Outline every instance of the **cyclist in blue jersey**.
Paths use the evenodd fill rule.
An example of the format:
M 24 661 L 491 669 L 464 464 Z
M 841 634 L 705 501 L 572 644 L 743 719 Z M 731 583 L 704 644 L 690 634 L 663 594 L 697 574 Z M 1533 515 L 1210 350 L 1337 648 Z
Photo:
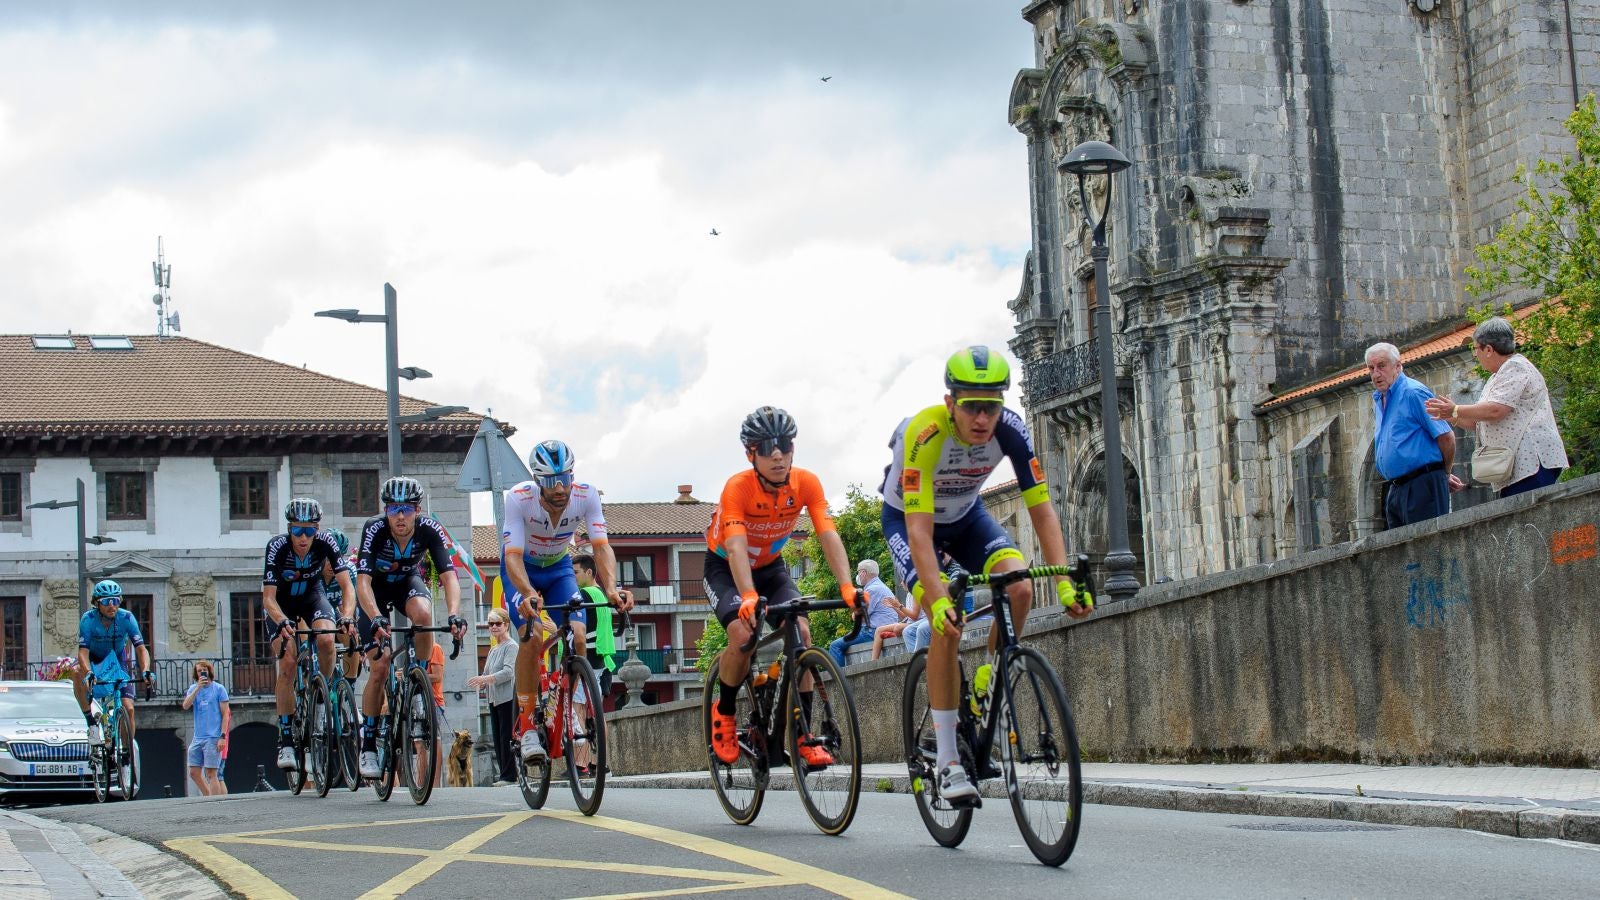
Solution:
M 328 628 L 336 624 L 335 614 L 324 591 L 324 575 L 331 569 L 340 587 L 345 606 L 337 622 L 348 631 L 353 630 L 355 598 L 348 562 L 344 559 L 331 535 L 319 529 L 322 516 L 320 504 L 312 498 L 293 498 L 284 510 L 289 530 L 270 539 L 265 552 L 262 599 L 265 616 L 275 629 L 272 649 L 276 662 L 276 707 L 279 718 L 279 769 L 294 769 L 295 762 L 291 738 L 297 658 L 293 650 L 296 622 L 312 628 Z M 332 677 L 334 661 L 333 636 L 326 633 L 315 638 L 319 667 L 324 679 Z M 281 645 L 286 641 L 291 645 L 287 653 Z
M 91 710 L 88 675 L 93 674 L 99 679 L 128 677 L 123 652 L 130 642 L 136 652 L 142 679 L 147 684 L 153 683 L 150 658 L 136 619 L 130 611 L 121 608 L 123 592 L 117 581 L 108 579 L 96 583 L 92 593 L 92 607 L 80 618 L 78 664 L 72 673 L 75 694 L 88 726 L 88 741 L 92 744 L 101 742 L 103 738 L 100 727 Z M 133 733 L 135 724 L 133 703 L 134 688 L 131 683 L 121 687 L 122 704 Z

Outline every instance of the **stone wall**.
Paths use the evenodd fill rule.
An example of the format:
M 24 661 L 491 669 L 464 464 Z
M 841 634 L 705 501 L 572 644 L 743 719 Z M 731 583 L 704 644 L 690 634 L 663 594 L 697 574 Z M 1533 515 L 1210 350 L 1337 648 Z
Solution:
M 1600 475 L 1265 565 L 1149 588 L 1131 602 L 1103 608 L 1087 621 L 1069 624 L 1052 610 L 1035 611 L 1027 642 L 1047 654 L 1069 688 L 1085 758 L 1100 760 L 1321 760 L 1393 763 L 1503 763 L 1593 766 L 1600 757 L 1600 559 Z M 707 761 L 698 701 L 685 701 L 615 714 L 610 720 L 614 768 L 619 773 L 701 770 Z M 900 760 L 898 728 L 905 656 L 849 669 L 868 761 Z M 965 654 L 970 667 L 981 651 L 975 647 Z

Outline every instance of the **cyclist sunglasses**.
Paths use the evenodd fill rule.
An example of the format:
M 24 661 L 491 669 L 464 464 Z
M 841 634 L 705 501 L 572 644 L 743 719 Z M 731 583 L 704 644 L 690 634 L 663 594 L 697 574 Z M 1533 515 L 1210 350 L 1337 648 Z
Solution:
M 290 537 L 313 537 L 318 533 L 319 529 L 316 525 L 301 526 L 295 525 L 290 525 L 288 531 Z
M 560 473 L 562 474 L 536 476 L 535 480 L 539 487 L 543 489 L 553 489 L 557 487 L 565 487 L 570 486 L 573 481 L 573 475 L 570 473 Z
M 388 504 L 385 508 L 386 515 L 411 515 L 417 513 L 417 506 L 414 504 Z
M 770 456 L 775 449 L 785 454 L 792 452 L 794 445 L 793 438 L 789 437 L 774 438 L 764 439 L 747 447 L 748 450 L 758 456 Z
M 969 413 L 975 415 L 986 415 L 993 416 L 998 414 L 1003 406 L 1003 400 L 984 398 L 963 398 L 956 401 L 957 405 Z

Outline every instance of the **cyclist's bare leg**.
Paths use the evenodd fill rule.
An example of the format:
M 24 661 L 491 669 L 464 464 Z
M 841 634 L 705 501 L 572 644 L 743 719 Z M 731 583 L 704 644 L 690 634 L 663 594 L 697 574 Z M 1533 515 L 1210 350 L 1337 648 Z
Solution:
M 514 667 L 515 675 L 514 680 L 519 716 L 527 716 L 530 722 L 537 702 L 541 663 L 546 644 L 546 633 L 540 620 L 535 619 L 530 623 L 526 638 L 519 643 Z
M 353 652 L 346 652 L 343 661 L 343 671 L 347 680 L 353 681 L 359 676 L 360 656 Z M 337 636 L 336 640 L 349 651 L 353 651 L 356 644 L 356 638 L 348 634 L 342 634 Z
M 277 669 L 275 687 L 276 711 L 280 717 L 292 714 L 294 707 L 294 684 L 297 655 L 293 630 L 287 630 L 271 643 L 271 649 L 275 656 Z
M 807 618 L 799 618 L 798 622 L 800 633 L 800 646 L 805 649 L 811 646 L 809 623 Z M 803 671 L 799 687 L 800 693 L 810 693 L 813 688 L 813 681 L 811 673 L 808 669 Z
M 90 706 L 90 697 L 85 667 L 80 665 L 69 670 L 73 686 L 74 694 L 81 710 L 88 713 Z
M 369 671 L 368 678 L 362 694 L 362 712 L 364 716 L 376 718 L 382 715 L 383 693 L 391 663 L 391 654 L 374 651 L 368 658 Z
M 741 619 L 733 618 L 727 626 L 728 643 L 721 656 L 719 667 L 719 677 L 724 684 L 737 685 L 741 683 L 748 673 L 750 660 L 755 650 L 743 651 L 742 646 L 750 639 L 753 630 Z
M 430 627 L 432 622 L 431 598 L 423 595 L 414 595 L 406 599 L 404 610 L 407 619 L 415 626 Z M 414 634 L 416 659 L 425 665 L 430 660 L 435 637 L 432 633 L 419 632 Z
M 133 699 L 125 697 L 122 699 L 123 713 L 127 718 L 129 725 L 129 734 L 136 737 L 137 730 Z
M 1008 591 L 1010 601 L 1009 612 L 1015 635 L 1020 638 L 1024 631 L 1033 599 L 1033 588 L 1031 580 L 1024 580 L 1011 585 Z M 1006 558 L 997 562 L 990 571 L 995 575 L 1026 568 L 1026 561 L 1016 558 Z M 997 649 L 998 630 L 991 627 L 988 642 L 988 648 L 991 654 Z
M 329 634 L 316 635 L 316 650 L 319 669 L 325 681 L 331 679 L 335 660 L 333 635 Z M 318 620 L 312 624 L 316 628 L 330 628 L 334 624 L 330 621 L 324 620 Z

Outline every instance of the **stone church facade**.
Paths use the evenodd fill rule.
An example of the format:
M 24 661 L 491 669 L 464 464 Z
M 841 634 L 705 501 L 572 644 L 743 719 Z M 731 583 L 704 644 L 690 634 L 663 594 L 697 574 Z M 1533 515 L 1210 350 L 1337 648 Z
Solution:
M 1130 534 L 1142 582 L 1185 578 L 1271 560 L 1372 530 L 1369 387 L 1364 378 L 1339 380 L 1332 390 L 1296 391 L 1361 363 L 1364 347 L 1383 339 L 1408 348 L 1457 330 L 1468 302 L 1462 270 L 1515 206 L 1514 168 L 1571 146 L 1562 121 L 1600 76 L 1600 10 L 1571 0 L 1036 0 L 1021 11 L 1035 36 L 1035 65 L 1018 73 L 1009 98 L 1010 121 L 1027 139 L 1032 239 L 1010 347 L 1023 365 L 1023 400 L 1072 542 L 1098 557 L 1106 549 L 1104 472 L 1090 240 L 1074 177 L 1057 169 L 1060 158 L 1083 139 L 1107 140 L 1135 163 L 1111 179 L 1109 288 Z M 1414 364 L 1449 394 L 1473 391 L 1470 354 L 1443 349 Z M 1296 447 L 1303 466 L 1323 465 L 1322 480 L 1294 475 Z M 1090 200 L 1099 204 L 1107 179 L 1095 178 Z

